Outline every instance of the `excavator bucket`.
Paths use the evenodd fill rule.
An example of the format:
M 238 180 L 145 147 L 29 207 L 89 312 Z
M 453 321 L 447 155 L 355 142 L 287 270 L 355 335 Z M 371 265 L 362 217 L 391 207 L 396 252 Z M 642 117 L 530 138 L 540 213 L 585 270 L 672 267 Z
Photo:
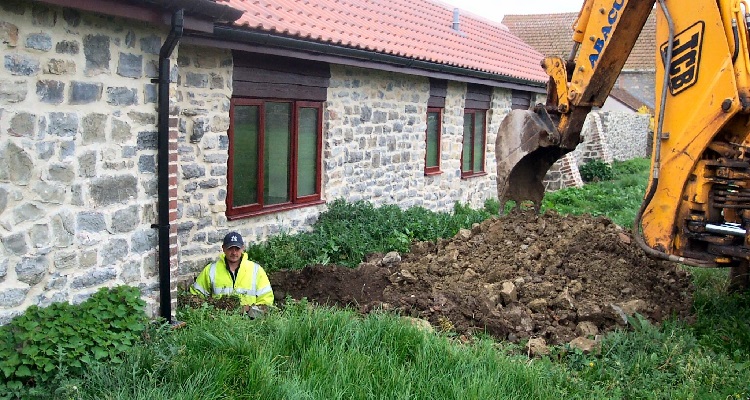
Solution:
M 560 158 L 572 149 L 565 149 L 561 147 L 561 136 L 550 116 L 542 105 L 538 105 L 529 110 L 512 110 L 504 119 L 499 128 L 496 141 L 497 175 L 497 182 L 498 198 L 503 205 L 508 201 L 513 201 L 518 205 L 523 203 L 532 202 L 537 209 L 540 205 L 545 192 L 544 179 L 550 167 Z

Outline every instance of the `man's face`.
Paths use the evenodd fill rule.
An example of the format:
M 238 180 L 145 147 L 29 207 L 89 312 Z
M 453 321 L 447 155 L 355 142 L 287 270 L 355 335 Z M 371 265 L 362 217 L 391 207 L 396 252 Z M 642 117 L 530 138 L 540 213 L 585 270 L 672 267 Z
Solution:
M 244 250 L 244 248 L 234 246 L 230 247 L 222 247 L 225 254 L 225 258 L 228 262 L 235 263 L 240 261 Z

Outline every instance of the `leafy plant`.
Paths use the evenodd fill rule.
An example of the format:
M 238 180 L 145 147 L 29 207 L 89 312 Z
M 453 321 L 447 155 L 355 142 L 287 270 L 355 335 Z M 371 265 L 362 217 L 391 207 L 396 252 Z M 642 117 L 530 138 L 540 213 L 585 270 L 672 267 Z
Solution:
M 584 182 L 593 182 L 608 181 L 613 179 L 613 171 L 610 165 L 601 160 L 592 160 L 579 167 L 579 171 Z
M 102 288 L 82 304 L 55 303 L 45 308 L 31 306 L 25 312 L 0 329 L 0 393 L 7 393 L 6 398 L 24 397 L 24 393 L 39 385 L 49 384 L 50 381 L 68 376 L 78 376 L 89 366 L 96 362 L 122 363 L 121 355 L 131 348 L 140 338 L 146 327 L 147 318 L 143 310 L 145 303 L 136 287 L 120 286 L 112 289 Z

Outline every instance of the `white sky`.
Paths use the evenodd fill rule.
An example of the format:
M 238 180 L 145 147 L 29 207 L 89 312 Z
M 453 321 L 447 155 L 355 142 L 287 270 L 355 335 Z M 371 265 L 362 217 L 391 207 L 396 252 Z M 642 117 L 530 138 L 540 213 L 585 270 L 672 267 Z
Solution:
M 442 0 L 442 2 L 483 17 L 500 23 L 505 14 L 537 14 L 567 12 L 579 12 L 585 0 Z

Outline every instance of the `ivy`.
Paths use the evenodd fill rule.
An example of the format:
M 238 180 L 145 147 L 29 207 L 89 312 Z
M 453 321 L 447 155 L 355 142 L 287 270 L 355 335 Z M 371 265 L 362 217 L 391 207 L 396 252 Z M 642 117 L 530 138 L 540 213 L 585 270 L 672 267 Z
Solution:
M 102 288 L 82 304 L 55 303 L 45 308 L 31 306 L 21 315 L 15 318 L 7 325 L 0 327 L 0 398 L 20 398 L 32 388 L 48 386 L 51 381 L 62 377 L 80 376 L 86 368 L 96 362 L 121 363 L 123 353 L 139 341 L 147 325 L 147 318 L 144 312 L 145 303 L 140 297 L 139 288 L 120 286 L 113 288 Z

